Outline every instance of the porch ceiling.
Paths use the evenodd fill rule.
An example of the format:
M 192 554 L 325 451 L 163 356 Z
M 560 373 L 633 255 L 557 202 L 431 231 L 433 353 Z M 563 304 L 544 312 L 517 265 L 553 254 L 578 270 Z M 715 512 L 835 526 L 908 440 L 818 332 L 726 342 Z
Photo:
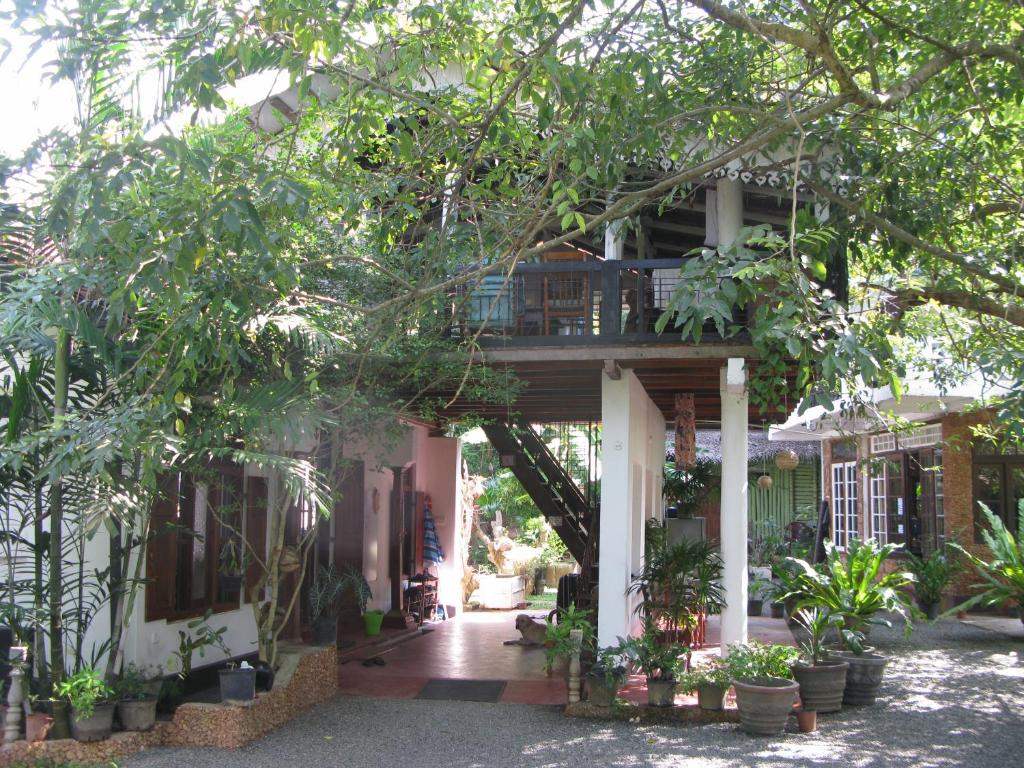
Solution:
M 508 370 L 522 382 L 523 390 L 515 401 L 507 404 L 482 403 L 459 398 L 444 412 L 447 416 L 456 417 L 472 413 L 496 419 L 517 413 L 534 422 L 601 421 L 601 382 L 604 359 L 550 359 L 528 361 L 491 362 L 492 367 L 499 371 Z M 668 421 L 674 418 L 674 398 L 677 393 L 694 393 L 698 424 L 717 428 L 721 420 L 720 372 L 727 358 L 672 359 L 620 359 L 616 361 L 619 368 L 632 370 Z M 787 414 L 782 408 L 776 413 L 762 413 L 759 407 L 751 406 L 749 410 L 750 426 L 785 422 Z M 455 393 L 441 393 L 450 399 Z

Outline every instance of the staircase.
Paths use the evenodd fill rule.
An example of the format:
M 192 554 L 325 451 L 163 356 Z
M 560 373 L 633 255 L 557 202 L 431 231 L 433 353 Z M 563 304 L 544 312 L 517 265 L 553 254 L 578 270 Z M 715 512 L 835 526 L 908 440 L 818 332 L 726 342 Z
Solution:
M 483 430 L 501 458 L 501 465 L 510 469 L 581 567 L 580 601 L 585 602 L 597 577 L 598 509 L 590 504 L 572 477 L 568 474 L 528 422 L 518 421 L 510 424 L 496 423 L 483 426 Z

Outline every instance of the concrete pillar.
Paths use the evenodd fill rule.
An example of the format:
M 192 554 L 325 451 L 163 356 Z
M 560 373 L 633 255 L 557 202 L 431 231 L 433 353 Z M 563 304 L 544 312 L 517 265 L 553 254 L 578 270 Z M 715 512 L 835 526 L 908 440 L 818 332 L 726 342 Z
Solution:
M 632 371 L 624 371 L 617 380 L 602 372 L 602 438 L 601 465 L 602 471 L 598 558 L 599 567 L 598 642 L 600 647 L 612 646 L 618 638 L 630 635 L 631 622 L 630 608 L 626 593 L 631 578 L 630 567 L 632 544 L 632 510 L 630 416 L 630 381 L 636 378 Z
M 748 397 L 746 389 L 746 375 L 743 358 L 731 358 L 721 372 L 720 386 L 721 404 L 721 442 L 722 464 L 721 487 L 721 552 L 724 566 L 722 583 L 726 606 L 721 617 L 722 652 L 724 656 L 729 644 L 747 642 L 747 542 L 748 520 L 747 497 L 748 475 L 747 461 L 748 451 Z
M 723 178 L 717 181 L 717 188 L 715 197 L 717 217 L 717 245 L 730 245 L 735 241 L 743 225 L 743 190 L 741 181 Z

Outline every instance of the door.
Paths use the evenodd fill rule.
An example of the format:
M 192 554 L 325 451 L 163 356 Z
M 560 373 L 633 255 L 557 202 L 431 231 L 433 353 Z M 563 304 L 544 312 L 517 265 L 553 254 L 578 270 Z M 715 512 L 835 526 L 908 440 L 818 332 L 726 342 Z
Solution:
M 351 569 L 363 572 L 364 494 L 364 465 L 362 461 L 348 460 L 341 462 L 337 470 L 336 486 L 340 490 L 334 504 L 334 568 L 337 573 L 342 574 Z M 338 625 L 340 635 L 354 631 L 361 632 L 362 622 L 359 603 L 354 591 L 349 588 L 344 591 L 341 597 Z

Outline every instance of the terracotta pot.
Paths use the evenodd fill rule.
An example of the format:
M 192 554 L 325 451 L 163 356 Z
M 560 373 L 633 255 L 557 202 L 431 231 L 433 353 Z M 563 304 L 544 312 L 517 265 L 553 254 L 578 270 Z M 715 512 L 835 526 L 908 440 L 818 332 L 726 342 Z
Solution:
M 756 735 L 775 735 L 783 732 L 796 695 L 800 686 L 794 681 L 781 678 L 765 677 L 736 679 L 733 683 L 736 694 L 737 709 L 739 710 L 741 728 L 748 733 Z
M 800 687 L 800 697 L 804 709 L 825 713 L 837 712 L 841 710 L 849 665 L 846 661 L 830 661 L 814 665 L 798 663 L 793 665 L 793 674 Z
M 26 722 L 26 740 L 30 742 L 41 742 L 45 740 L 53 723 L 52 716 L 42 713 L 32 713 L 27 715 Z
M 803 733 L 815 732 L 817 728 L 816 721 L 817 712 L 813 710 L 801 710 L 796 713 L 799 731 Z

